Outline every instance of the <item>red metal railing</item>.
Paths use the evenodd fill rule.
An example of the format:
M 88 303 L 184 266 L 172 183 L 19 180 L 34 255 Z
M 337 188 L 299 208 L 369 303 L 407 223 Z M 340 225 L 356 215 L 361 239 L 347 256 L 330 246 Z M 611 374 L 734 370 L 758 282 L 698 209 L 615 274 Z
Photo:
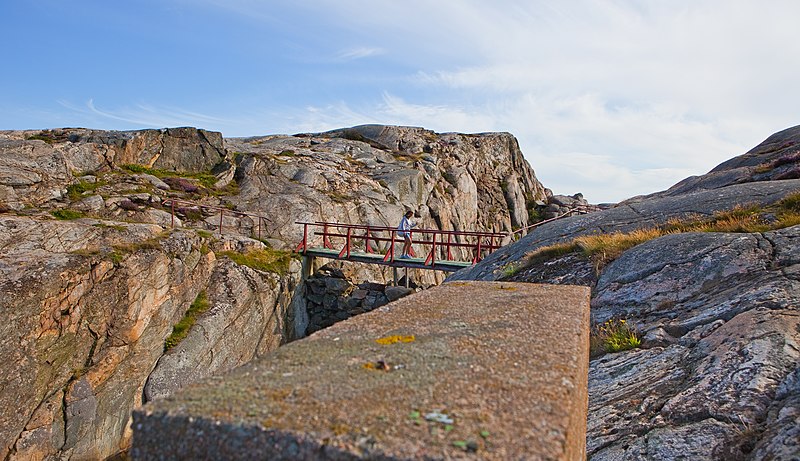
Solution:
M 211 205 L 206 205 L 184 200 L 174 199 L 167 199 L 162 202 L 162 206 L 169 207 L 171 214 L 171 227 L 174 227 L 175 223 L 176 205 L 179 207 L 177 211 L 181 211 L 180 205 L 185 206 L 184 213 L 185 214 L 186 209 L 195 209 L 202 213 L 205 210 L 212 210 L 219 213 L 219 229 L 220 236 L 223 232 L 224 218 L 226 215 L 234 217 L 251 217 L 256 223 L 256 237 L 261 240 L 262 230 L 262 223 L 265 219 L 263 216 L 252 213 L 238 211 Z
M 565 212 L 560 215 L 534 223 L 522 228 L 513 231 L 510 235 L 515 239 L 520 237 L 514 237 L 516 234 L 524 232 L 528 230 L 542 225 L 550 222 L 571 216 L 573 212 L 586 212 L 586 207 L 582 206 L 578 206 L 569 209 Z
M 395 258 L 395 248 L 396 242 L 403 243 L 405 239 L 399 238 L 397 234 L 401 230 L 391 227 L 321 222 L 295 222 L 303 225 L 303 238 L 294 251 L 304 254 L 310 247 L 309 227 L 312 228 L 312 236 L 322 236 L 322 246 L 327 249 L 334 249 L 331 238 L 344 239 L 338 258 L 349 258 L 356 242 L 364 241 L 364 252 L 369 253 L 374 253 L 371 243 L 388 242 L 388 247 L 383 262 L 393 262 Z M 472 256 L 472 264 L 480 261 L 484 252 L 489 253 L 501 247 L 501 241 L 509 234 L 501 233 L 466 231 L 453 231 L 433 229 L 412 229 L 410 233 L 413 244 L 430 247 L 425 260 L 424 265 L 434 266 L 437 261 L 437 252 L 441 252 L 445 261 L 455 261 L 453 254 L 453 249 L 458 248 L 468 249 Z M 417 240 L 413 239 L 415 235 L 419 236 Z M 415 256 L 412 248 L 411 255 Z

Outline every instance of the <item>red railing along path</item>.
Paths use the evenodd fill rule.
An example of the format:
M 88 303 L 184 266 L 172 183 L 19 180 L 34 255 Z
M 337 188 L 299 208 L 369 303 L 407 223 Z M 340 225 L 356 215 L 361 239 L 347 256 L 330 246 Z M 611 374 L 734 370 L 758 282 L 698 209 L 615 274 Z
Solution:
M 239 217 L 251 217 L 256 223 L 256 234 L 258 239 L 261 239 L 262 233 L 262 223 L 265 219 L 263 216 L 252 213 L 233 210 L 227 208 L 210 205 L 206 205 L 184 200 L 176 199 L 167 199 L 162 202 L 163 206 L 170 208 L 171 214 L 171 226 L 174 228 L 176 207 L 185 206 L 186 208 L 197 209 L 198 211 L 211 210 L 215 212 L 219 212 L 219 229 L 220 236 L 223 232 L 223 220 L 224 216 Z
M 391 227 L 325 222 L 295 222 L 303 226 L 303 238 L 294 251 L 304 253 L 311 248 L 310 239 L 314 236 L 321 236 L 323 249 L 334 249 L 330 238 L 344 239 L 338 255 L 339 259 L 348 259 L 357 243 L 363 242 L 365 253 L 374 253 L 371 243 L 388 242 L 388 247 L 382 262 L 395 262 L 396 245 L 403 245 L 404 239 L 398 237 L 399 229 Z M 472 256 L 471 263 L 480 261 L 484 252 L 489 253 L 501 247 L 501 241 L 509 234 L 503 233 L 468 231 L 456 231 L 432 229 L 412 229 L 410 232 L 413 245 L 429 247 L 424 263 L 427 266 L 434 266 L 437 262 L 437 253 L 441 252 L 445 261 L 454 261 L 453 248 L 467 248 Z M 411 255 L 415 256 L 412 249 Z

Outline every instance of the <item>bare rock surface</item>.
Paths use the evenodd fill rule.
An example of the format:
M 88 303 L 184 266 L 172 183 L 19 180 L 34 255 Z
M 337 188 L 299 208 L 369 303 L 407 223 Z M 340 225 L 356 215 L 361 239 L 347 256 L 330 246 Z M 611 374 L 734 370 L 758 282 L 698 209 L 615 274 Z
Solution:
M 246 252 L 295 246 L 300 236 L 292 222 L 302 219 L 376 223 L 394 226 L 407 207 L 417 211 L 420 226 L 472 229 L 482 226 L 506 229 L 527 224 L 529 204 L 546 195 L 510 134 L 442 135 L 418 128 L 375 126 L 353 128 L 362 135 L 336 133 L 223 140 L 221 134 L 193 128 L 117 132 L 76 128 L 0 132 L 0 283 L 4 318 L 0 351 L 5 359 L 0 379 L 0 459 L 91 459 L 109 456 L 125 448 L 130 441 L 129 414 L 145 400 L 164 396 L 189 383 L 239 366 L 306 332 L 309 321 L 307 287 L 297 285 L 298 265 L 295 260 L 288 273 L 279 275 L 238 265 L 216 255 L 225 251 Z M 386 279 L 383 272 L 349 268 L 345 271 L 361 291 L 346 299 L 352 314 L 371 310 L 405 294 L 405 290 L 368 289 Z M 164 353 L 165 339 L 201 291 L 207 294 L 210 306 L 178 345 Z M 349 286 L 330 286 L 341 295 Z M 238 211 L 261 214 L 261 221 Z
M 446 133 L 440 134 L 420 128 L 368 125 L 324 133 L 289 136 L 274 136 L 225 140 L 226 148 L 238 158 L 237 180 L 241 191 L 234 203 L 242 210 L 270 210 L 266 225 L 267 233 L 288 242 L 295 242 L 303 230 L 294 221 L 334 221 L 395 227 L 406 209 L 416 210 L 420 227 L 457 230 L 507 231 L 528 225 L 528 210 L 535 200 L 545 200 L 545 190 L 520 152 L 516 139 L 508 133 L 493 133 L 470 135 Z
M 584 447 L 589 291 L 585 288 L 506 283 L 459 282 L 446 284 L 402 299 L 288 345 L 225 376 L 188 387 L 172 397 L 154 402 L 135 413 L 133 459 L 379 459 L 383 460 L 428 459 L 584 459 Z
M 43 216 L 22 217 L 4 215 L 0 217 L 0 295 L 4 320 L 0 325 L 0 353 L 4 358 L 0 380 L 0 459 L 101 459 L 125 449 L 130 441 L 130 412 L 147 398 L 168 394 L 184 384 L 236 366 L 273 349 L 293 337 L 288 310 L 296 283 L 297 266 L 289 277 L 259 272 L 215 257 L 202 237 L 191 231 L 167 231 L 159 225 L 103 221 L 89 218 L 63 222 Z M 204 314 L 186 342 L 164 356 L 164 341 L 201 290 L 210 292 L 211 309 Z
M 40 206 L 50 201 L 64 198 L 67 186 L 77 181 L 76 177 L 86 172 L 105 171 L 127 164 L 133 164 L 160 169 L 185 172 L 201 172 L 209 170 L 226 158 L 221 134 L 193 128 L 180 128 L 118 132 L 81 129 L 77 128 L 39 131 L 0 131 L 0 207 L 17 210 L 27 206 Z
M 772 136 L 759 147 L 712 170 L 708 175 L 684 181 L 666 192 L 633 199 L 608 210 L 549 223 L 469 269 L 454 274 L 452 280 L 469 279 L 523 281 L 542 283 L 578 283 L 592 288 L 592 320 L 598 324 L 610 319 L 625 319 L 636 326 L 644 339 L 641 349 L 599 356 L 590 361 L 587 451 L 590 460 L 644 459 L 649 460 L 694 459 L 769 459 L 792 460 L 800 458 L 797 428 L 800 424 L 798 376 L 800 360 L 800 226 L 753 233 L 695 232 L 666 235 L 632 247 L 605 266 L 578 252 L 554 256 L 516 270 L 507 269 L 539 248 L 593 234 L 624 233 L 668 224 L 677 220 L 694 220 L 742 206 L 768 206 L 800 193 L 800 182 L 783 174 L 797 166 L 793 157 L 800 126 Z

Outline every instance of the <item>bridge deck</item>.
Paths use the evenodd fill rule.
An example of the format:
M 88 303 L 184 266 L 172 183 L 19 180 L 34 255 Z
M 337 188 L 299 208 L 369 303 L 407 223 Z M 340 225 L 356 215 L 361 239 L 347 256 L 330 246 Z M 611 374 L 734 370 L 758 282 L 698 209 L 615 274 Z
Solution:
M 391 267 L 446 271 L 447 272 L 454 272 L 463 268 L 471 266 L 472 262 L 445 260 L 437 260 L 431 265 L 425 263 L 425 258 L 396 259 L 393 261 L 383 261 L 384 255 L 376 253 L 368 253 L 361 251 L 351 251 L 349 257 L 339 257 L 340 250 L 317 247 L 307 248 L 303 255 L 309 256 L 351 261 L 372 264 L 377 264 Z

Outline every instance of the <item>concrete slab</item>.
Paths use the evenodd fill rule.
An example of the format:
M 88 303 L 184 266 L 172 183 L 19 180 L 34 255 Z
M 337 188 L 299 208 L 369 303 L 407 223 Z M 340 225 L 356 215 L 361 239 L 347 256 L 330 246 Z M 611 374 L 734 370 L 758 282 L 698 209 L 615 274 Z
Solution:
M 153 402 L 134 414 L 133 459 L 214 459 L 329 460 L 482 459 L 495 460 L 585 460 L 588 355 L 589 289 L 584 287 L 491 282 L 452 282 L 402 299 L 371 312 L 337 324 L 227 374 L 190 387 L 165 400 Z

